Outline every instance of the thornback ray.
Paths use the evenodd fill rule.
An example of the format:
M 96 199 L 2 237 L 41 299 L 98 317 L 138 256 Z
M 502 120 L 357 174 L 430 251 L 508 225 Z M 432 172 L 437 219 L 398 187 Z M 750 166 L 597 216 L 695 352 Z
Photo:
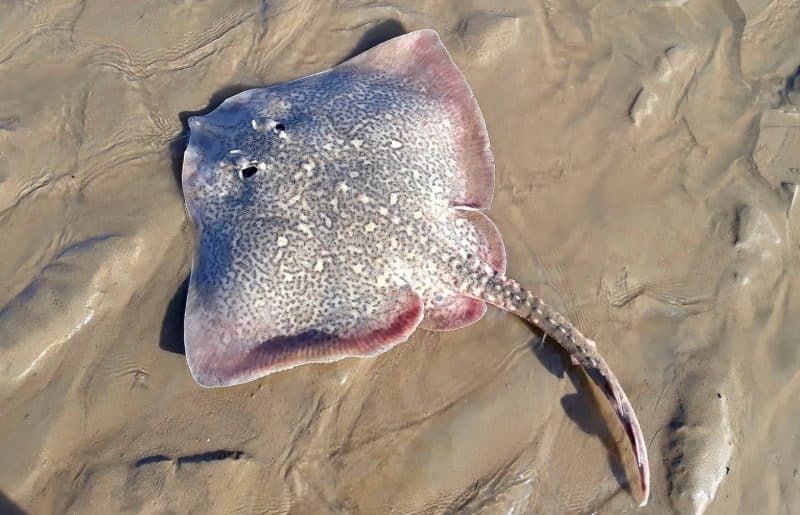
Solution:
M 494 186 L 494 162 L 483 117 L 470 88 L 434 31 L 423 29 L 389 40 L 327 71 L 271 87 L 248 90 L 228 98 L 210 114 L 189 118 L 190 137 L 184 156 L 182 179 L 186 208 L 196 228 L 198 243 L 193 261 L 184 322 L 185 349 L 189 368 L 197 382 L 206 387 L 235 385 L 299 365 L 378 355 L 408 338 L 419 325 L 428 330 L 453 330 L 473 324 L 485 314 L 487 302 L 533 323 L 559 343 L 602 390 L 625 429 L 637 463 L 644 505 L 649 496 L 649 471 L 645 441 L 631 403 L 593 341 L 539 297 L 505 275 L 506 257 L 502 237 L 493 222 L 482 211 L 491 205 Z

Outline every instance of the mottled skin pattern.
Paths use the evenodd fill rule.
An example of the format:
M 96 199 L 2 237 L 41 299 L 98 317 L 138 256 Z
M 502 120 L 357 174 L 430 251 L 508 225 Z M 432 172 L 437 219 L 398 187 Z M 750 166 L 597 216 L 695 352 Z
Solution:
M 563 345 L 604 391 L 625 426 L 635 451 L 646 502 L 649 475 L 644 441 L 630 403 L 593 343 L 543 301 L 504 276 L 505 256 L 501 237 L 489 219 L 476 209 L 489 207 L 494 168 L 481 115 L 468 87 L 433 31 L 420 31 L 397 38 L 331 70 L 282 85 L 248 91 L 230 98 L 211 114 L 190 119 L 191 138 L 185 156 L 183 181 L 187 208 L 198 230 L 199 245 L 192 271 L 185 326 L 187 358 L 194 377 L 205 386 L 236 384 L 299 364 L 378 354 L 408 337 L 422 320 L 427 329 L 454 329 L 481 318 L 487 301 L 531 321 Z

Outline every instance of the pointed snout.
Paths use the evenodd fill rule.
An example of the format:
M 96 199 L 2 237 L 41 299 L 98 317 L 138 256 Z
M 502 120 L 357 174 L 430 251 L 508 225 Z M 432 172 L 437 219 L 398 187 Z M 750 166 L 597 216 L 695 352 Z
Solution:
M 188 118 L 187 123 L 189 127 L 190 131 L 207 130 L 211 129 L 212 125 L 206 121 L 205 121 L 203 116 L 193 116 Z
M 189 140 L 184 155 L 182 170 L 182 180 L 184 191 L 191 191 L 193 186 L 199 186 L 198 181 L 209 182 L 210 176 L 216 169 L 217 162 L 224 153 L 224 137 L 220 136 L 220 129 L 202 116 L 192 116 L 187 121 L 189 128 Z

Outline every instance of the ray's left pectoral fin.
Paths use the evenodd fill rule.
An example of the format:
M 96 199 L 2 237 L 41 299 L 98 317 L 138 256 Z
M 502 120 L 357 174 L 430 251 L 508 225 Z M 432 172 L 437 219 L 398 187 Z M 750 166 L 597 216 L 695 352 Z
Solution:
M 504 243 L 501 234 L 490 218 L 480 211 L 469 209 L 454 209 L 456 222 L 462 225 L 461 230 L 464 234 L 462 244 L 488 264 L 498 273 L 504 273 L 506 266 L 506 255 Z M 458 329 L 472 324 L 480 320 L 487 310 L 485 302 L 453 291 L 440 304 L 426 305 L 425 318 L 421 327 L 427 330 L 440 331 L 446 331 Z
M 485 302 L 458 294 L 454 293 L 438 305 L 426 306 L 425 317 L 421 325 L 423 329 L 435 331 L 447 331 L 459 329 L 472 324 L 480 320 L 488 310 Z
M 377 355 L 405 340 L 413 333 L 423 317 L 423 305 L 419 296 L 409 289 L 386 295 L 378 309 L 367 310 L 365 306 L 343 306 L 347 313 L 354 313 L 353 309 L 362 309 L 363 316 L 355 318 L 348 314 L 335 321 L 336 309 L 325 310 L 325 319 L 318 319 L 296 327 L 288 327 L 289 313 L 282 310 L 281 306 L 274 306 L 261 318 L 243 317 L 204 307 L 202 298 L 190 287 L 185 319 L 184 336 L 187 361 L 192 375 L 200 385 L 208 387 L 229 386 L 251 381 L 272 373 L 309 363 L 326 363 L 349 357 L 365 357 Z M 308 299 L 312 302 L 328 302 L 332 299 Z

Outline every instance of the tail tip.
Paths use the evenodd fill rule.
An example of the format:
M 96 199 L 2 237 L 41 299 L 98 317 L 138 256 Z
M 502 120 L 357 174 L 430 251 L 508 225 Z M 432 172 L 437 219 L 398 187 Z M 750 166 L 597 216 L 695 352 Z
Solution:
M 642 507 L 646 506 L 649 500 L 650 491 L 649 478 L 646 470 L 640 470 L 640 483 L 642 495 L 642 499 L 638 507 Z

